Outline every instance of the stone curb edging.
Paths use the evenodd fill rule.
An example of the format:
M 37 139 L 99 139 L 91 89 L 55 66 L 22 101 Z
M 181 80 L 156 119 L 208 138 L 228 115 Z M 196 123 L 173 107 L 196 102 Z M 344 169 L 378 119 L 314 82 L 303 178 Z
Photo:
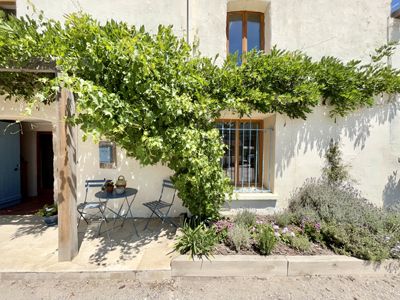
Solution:
M 95 279 L 104 280 L 131 280 L 150 281 L 171 279 L 171 270 L 132 270 L 110 271 L 102 271 L 59 271 L 27 272 L 14 272 L 16 271 L 9 272 L 5 271 L 0 273 L 0 280 L 51 280 L 60 279 L 67 280 L 97 280 Z
M 77 280 L 135 280 L 146 281 L 165 280 L 180 277 L 251 277 L 323 276 L 348 275 L 400 275 L 400 260 L 388 260 L 378 263 L 365 261 L 351 257 L 331 255 L 327 256 L 278 256 L 236 255 L 226 256 L 218 255 L 210 260 L 191 260 L 189 256 L 178 256 L 171 261 L 171 270 L 127 270 L 69 271 L 44 271 L 32 272 L 0 271 L 0 280 L 52 280 L 56 279 Z
M 230 256 L 216 255 L 214 258 L 201 260 L 199 259 L 191 260 L 189 256 L 179 256 L 172 260 L 171 265 L 171 277 L 188 277 L 192 276 L 199 277 L 253 277 L 290 276 L 314 276 L 349 275 L 400 275 L 400 261 L 392 260 L 387 260 L 380 263 L 366 261 L 351 257 L 335 255 L 319 256 L 265 256 L 267 257 L 252 255 L 234 255 Z

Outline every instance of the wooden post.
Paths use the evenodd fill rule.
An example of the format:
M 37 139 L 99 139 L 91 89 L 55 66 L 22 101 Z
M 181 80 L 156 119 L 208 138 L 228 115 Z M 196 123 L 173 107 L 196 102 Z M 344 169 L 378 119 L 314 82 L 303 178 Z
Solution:
M 58 195 L 57 199 L 58 205 L 58 261 L 71 261 L 77 255 L 78 251 L 77 217 L 76 210 L 76 149 L 74 131 L 74 127 L 66 123 L 65 118 L 74 113 L 74 103 L 73 96 L 63 87 L 59 96 L 58 107 L 57 142 L 58 140 L 57 163 Z

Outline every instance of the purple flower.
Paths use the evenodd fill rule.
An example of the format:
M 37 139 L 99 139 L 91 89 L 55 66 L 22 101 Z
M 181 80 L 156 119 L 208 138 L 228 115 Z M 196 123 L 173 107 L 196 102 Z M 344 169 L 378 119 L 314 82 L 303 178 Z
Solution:
M 321 228 L 321 224 L 320 223 L 316 223 L 315 226 L 315 227 L 316 230 L 320 230 Z

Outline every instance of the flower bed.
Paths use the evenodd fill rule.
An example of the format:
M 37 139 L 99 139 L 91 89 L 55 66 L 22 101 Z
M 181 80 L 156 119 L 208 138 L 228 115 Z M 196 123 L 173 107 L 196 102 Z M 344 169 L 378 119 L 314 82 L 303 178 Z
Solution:
M 343 164 L 338 142 L 331 142 L 325 156 L 327 162 L 320 179 L 308 179 L 303 186 L 295 190 L 289 200 L 289 207 L 285 211 L 270 217 L 260 217 L 251 212 L 246 210 L 239 212 L 234 219 L 221 219 L 213 223 L 205 222 L 194 228 L 185 225 L 182 236 L 174 248 L 182 254 L 190 252 L 192 257 L 197 256 L 217 254 L 306 255 L 337 254 L 351 256 L 364 260 L 375 261 L 382 261 L 388 259 L 400 259 L 400 203 L 383 209 L 376 207 L 367 201 L 353 185 L 347 170 L 348 166 Z
M 295 248 L 288 244 L 287 238 L 302 235 L 304 235 L 302 228 L 293 224 L 286 227 L 281 227 L 275 223 L 273 216 L 256 216 L 256 225 L 271 224 L 276 234 L 277 242 L 271 252 L 271 255 L 334 255 L 334 252 L 326 247 L 310 241 L 308 250 L 303 250 Z M 235 249 L 234 245 L 227 239 L 220 239 L 213 252 L 213 255 L 261 255 L 260 251 L 257 245 L 257 242 L 254 235 L 250 239 L 248 245 L 239 249 Z M 234 225 L 234 218 L 226 218 L 215 223 L 216 231 L 221 230 L 225 224 L 230 230 Z M 255 232 L 255 227 L 250 229 L 250 231 Z M 283 235 L 284 239 L 281 239 Z
M 214 223 L 213 225 L 219 237 L 218 242 L 213 251 L 213 255 L 258 255 L 262 254 L 258 245 L 257 236 L 260 227 L 270 226 L 273 230 L 275 241 L 274 247 L 271 251 L 270 255 L 334 255 L 333 251 L 318 243 L 313 242 L 306 236 L 305 225 L 303 227 L 292 224 L 287 226 L 280 226 L 277 224 L 275 216 L 254 216 L 255 224 L 248 227 L 249 234 L 249 238 L 246 242 L 247 237 L 237 237 L 238 239 L 242 238 L 245 240 L 239 248 L 236 248 L 229 234 L 229 231 L 233 230 L 237 223 L 244 225 L 242 220 L 240 220 L 242 215 L 239 213 L 235 223 L 235 218 L 228 218 L 222 219 Z M 293 245 L 293 239 L 297 238 L 299 238 L 304 242 L 304 247 L 300 249 L 300 247 L 296 244 Z M 247 217 L 249 219 L 253 218 L 251 212 L 243 212 Z M 320 224 L 316 224 L 316 227 L 320 229 Z

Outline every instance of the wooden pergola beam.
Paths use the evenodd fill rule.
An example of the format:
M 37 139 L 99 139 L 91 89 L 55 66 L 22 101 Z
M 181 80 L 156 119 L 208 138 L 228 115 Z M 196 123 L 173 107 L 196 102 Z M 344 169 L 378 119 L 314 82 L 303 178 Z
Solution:
M 44 74 L 42 73 L 51 74 L 56 74 L 57 72 L 57 70 L 53 69 L 35 69 L 17 68 L 0 68 L 0 73 L 33 73 Z
M 76 203 L 76 149 L 73 127 L 66 122 L 66 118 L 74 113 L 74 102 L 72 94 L 65 88 L 61 88 L 59 95 L 58 106 L 58 122 L 57 126 L 58 138 L 57 176 L 59 184 L 58 189 L 58 217 L 59 221 L 58 232 L 58 257 L 59 261 L 70 261 L 78 254 L 78 237 L 77 226 Z

